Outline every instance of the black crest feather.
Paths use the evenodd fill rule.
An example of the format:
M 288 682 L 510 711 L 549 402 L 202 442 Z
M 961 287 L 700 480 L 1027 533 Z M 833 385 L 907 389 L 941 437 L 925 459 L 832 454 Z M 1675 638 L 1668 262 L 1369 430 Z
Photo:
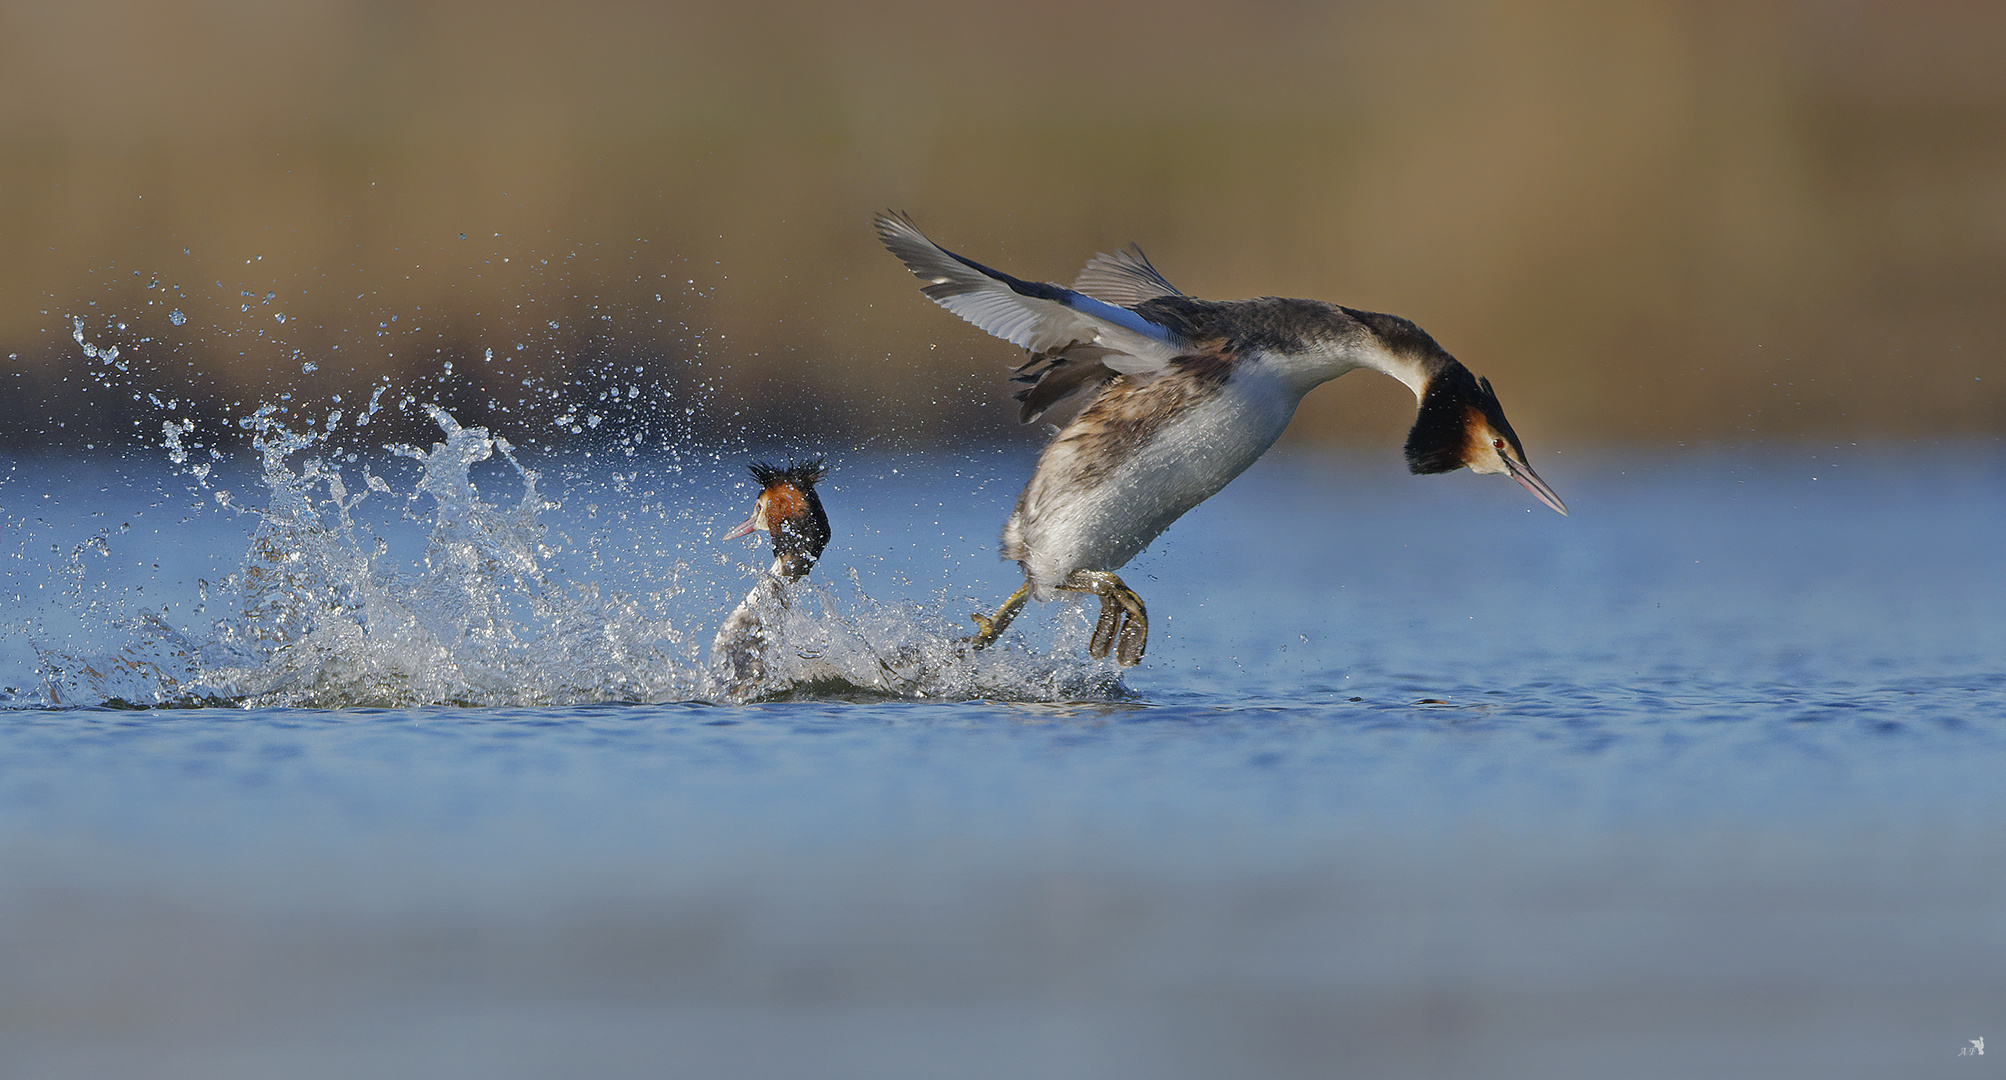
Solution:
M 1449 472 L 1464 466 L 1471 446 L 1471 423 L 1478 416 L 1523 460 L 1523 449 L 1487 379 L 1478 378 L 1453 358 L 1429 383 L 1404 449 L 1411 473 L 1420 474 Z
M 754 462 L 748 467 L 751 474 L 764 488 L 780 482 L 790 483 L 807 493 L 812 489 L 813 485 L 827 476 L 827 469 L 821 456 L 797 464 L 791 460 L 784 466 L 761 462 Z
M 1469 415 L 1472 408 L 1482 410 L 1485 389 L 1466 367 L 1452 361 L 1431 380 L 1421 400 L 1416 419 L 1405 443 L 1405 455 L 1410 471 L 1416 475 L 1448 472 L 1463 467 L 1467 448 Z M 1497 409 L 1493 396 L 1491 410 Z

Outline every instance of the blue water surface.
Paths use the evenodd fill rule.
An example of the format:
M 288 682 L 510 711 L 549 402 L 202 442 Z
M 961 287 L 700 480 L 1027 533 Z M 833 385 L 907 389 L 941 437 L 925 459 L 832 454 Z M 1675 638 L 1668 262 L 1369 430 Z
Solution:
M 0 1041 L 17 1077 L 675 1077 L 1984 1076 L 1969 1040 L 2006 1034 L 2006 569 L 2006 457 L 1994 447 L 1822 448 L 1540 460 L 1574 514 L 1563 520 L 1499 477 L 1406 477 L 1395 459 L 1275 455 L 1186 518 L 1123 574 L 1151 605 L 1147 661 L 1125 674 L 1083 656 L 1090 612 L 1034 605 L 961 699 L 811 688 L 748 704 L 607 675 L 604 641 L 655 642 L 668 663 L 694 657 L 750 580 L 759 549 L 712 539 L 747 509 L 737 464 L 542 460 L 548 593 L 515 589 L 503 633 L 577 635 L 578 612 L 610 612 L 620 635 L 520 645 L 542 668 L 576 666 L 573 699 L 320 707 L 114 708 L 162 685 L 135 662 L 196 672 L 174 643 L 207 653 L 264 517 L 228 510 L 268 498 L 247 466 L 200 482 L 141 460 L 8 462 L 0 508 L 16 532 L 0 683 Z M 1009 452 L 837 458 L 824 494 L 836 527 L 815 615 L 885 651 L 954 633 L 1015 586 L 993 539 L 1028 462 Z M 392 494 L 362 531 L 385 542 L 381 568 L 424 566 L 443 511 L 386 464 Z M 491 508 L 513 506 L 521 481 L 489 461 L 472 474 Z

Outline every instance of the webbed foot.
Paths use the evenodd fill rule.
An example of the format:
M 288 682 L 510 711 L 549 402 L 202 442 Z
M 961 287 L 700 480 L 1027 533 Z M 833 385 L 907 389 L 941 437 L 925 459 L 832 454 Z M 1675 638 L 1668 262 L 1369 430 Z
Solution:
M 1089 647 L 1089 654 L 1096 659 L 1105 658 L 1112 649 L 1121 666 L 1132 666 L 1140 662 L 1146 646 L 1148 628 L 1146 608 L 1140 597 L 1111 572 L 1080 570 L 1070 575 L 1063 587 L 1075 591 L 1090 592 L 1100 596 L 1102 608 Z

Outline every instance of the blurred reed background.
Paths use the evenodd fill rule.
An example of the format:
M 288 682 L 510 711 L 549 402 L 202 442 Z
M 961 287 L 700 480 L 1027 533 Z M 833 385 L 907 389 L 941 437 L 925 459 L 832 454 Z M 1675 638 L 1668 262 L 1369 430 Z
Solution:
M 425 0 L 83 0 L 0 4 L 0 444 L 23 447 L 158 436 L 158 407 L 89 377 L 70 322 L 147 370 L 144 388 L 211 423 L 266 402 L 309 412 L 382 379 L 420 388 L 471 422 L 529 425 L 560 383 L 595 401 L 626 385 L 629 415 L 694 413 L 682 434 L 753 431 L 893 443 L 1011 432 L 1000 369 L 1015 352 L 929 305 L 868 229 L 873 210 L 903 208 L 946 245 L 1020 275 L 1067 281 L 1089 254 L 1136 240 L 1176 284 L 1200 296 L 1302 295 L 1411 316 L 1498 387 L 1529 446 L 1797 439 L 1985 438 L 2006 432 L 2000 301 L 2006 294 L 2006 7 L 1995 3 L 1594 0 L 961 4 L 904 0 L 716 4 Z M 1396 441 L 1410 416 L 1390 380 L 1347 379 L 1310 397 L 1291 439 Z

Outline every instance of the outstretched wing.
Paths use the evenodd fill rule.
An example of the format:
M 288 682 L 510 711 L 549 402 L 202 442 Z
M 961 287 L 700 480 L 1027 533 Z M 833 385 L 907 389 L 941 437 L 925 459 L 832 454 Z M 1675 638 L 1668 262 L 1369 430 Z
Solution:
M 1156 298 L 1185 295 L 1166 280 L 1150 263 L 1139 247 L 1132 245 L 1112 254 L 1098 253 L 1085 266 L 1072 284 L 1074 290 L 1104 301 L 1126 307 L 1132 307 Z
M 1022 281 L 948 251 L 931 242 L 903 214 L 881 213 L 875 220 L 880 239 L 924 284 L 922 291 L 940 305 L 979 328 L 1042 356 L 1060 357 L 1077 347 L 1092 346 L 1097 361 L 1112 371 L 1145 376 L 1160 374 L 1172 360 L 1191 351 L 1190 346 L 1169 330 L 1131 310 L 1055 284 Z

